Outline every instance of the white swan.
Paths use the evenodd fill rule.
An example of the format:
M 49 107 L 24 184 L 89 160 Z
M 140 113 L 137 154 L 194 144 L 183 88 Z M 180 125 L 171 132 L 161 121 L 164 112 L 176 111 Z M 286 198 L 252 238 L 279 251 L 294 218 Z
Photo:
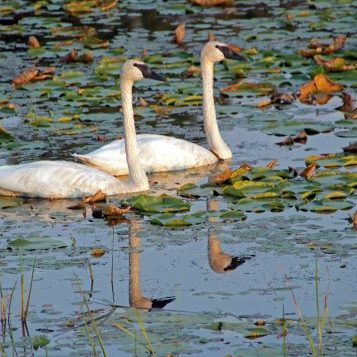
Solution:
M 135 127 L 132 103 L 132 86 L 135 81 L 145 78 L 163 80 L 164 78 L 153 71 L 142 62 L 130 60 L 123 64 L 120 83 L 122 96 L 122 105 L 124 120 L 125 142 L 126 158 L 129 169 L 129 181 L 125 182 L 119 180 L 107 173 L 78 163 L 62 161 L 40 161 L 24 164 L 4 166 L 0 167 L 0 195 L 58 199 L 63 198 L 74 198 L 81 197 L 86 194 L 95 194 L 99 189 L 110 195 L 144 191 L 150 189 L 145 172 L 141 166 L 138 158 Z
M 221 137 L 217 122 L 214 102 L 213 85 L 214 63 L 226 59 L 246 60 L 225 44 L 214 41 L 209 41 L 203 48 L 201 52 L 201 67 L 203 83 L 203 108 L 204 126 L 210 150 L 208 150 L 196 144 L 180 139 L 161 135 L 143 134 L 139 134 L 137 137 L 139 157 L 142 166 L 147 173 L 173 171 L 209 165 L 221 160 L 229 159 L 233 156 L 231 150 Z M 75 154 L 73 155 L 86 164 L 96 167 L 113 175 L 119 176 L 128 174 L 128 170 L 125 158 L 124 144 L 124 140 L 117 140 L 85 155 Z

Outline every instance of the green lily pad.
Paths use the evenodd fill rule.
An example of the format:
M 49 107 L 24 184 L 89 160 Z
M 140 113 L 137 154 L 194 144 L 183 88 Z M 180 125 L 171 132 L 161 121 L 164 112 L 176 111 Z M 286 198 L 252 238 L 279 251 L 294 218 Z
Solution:
M 315 135 L 321 133 L 325 133 L 333 131 L 333 126 L 326 124 L 319 124 L 311 122 L 304 122 L 291 121 L 284 123 L 274 123 L 267 126 L 263 131 L 264 132 L 271 135 L 282 136 L 292 136 L 296 135 L 303 130 L 309 135 Z
M 270 331 L 263 327 L 254 327 L 256 328 L 251 328 L 249 329 L 249 333 L 244 336 L 246 338 L 250 339 L 254 339 L 266 336 L 270 334 Z
M 330 213 L 334 212 L 338 210 L 348 210 L 354 207 L 354 206 L 353 202 L 336 200 L 328 199 L 327 198 L 320 200 L 316 200 L 308 203 L 304 203 L 297 206 L 299 210 L 306 211 L 310 211 L 318 213 Z
M 9 132 L 5 129 L 1 127 L 0 128 L 0 140 L 3 141 L 10 141 L 14 140 L 14 136 Z
M 47 337 L 42 335 L 37 335 L 39 336 L 32 336 L 32 345 L 35 351 L 36 350 L 40 348 L 44 347 L 50 343 L 50 341 Z
M 199 212 L 192 214 L 180 215 L 176 215 L 172 213 L 165 213 L 161 215 L 153 217 L 150 221 L 151 224 L 165 226 L 170 227 L 189 226 L 195 224 L 203 223 L 204 222 L 206 217 L 202 214 L 205 212 Z
M 242 198 L 232 206 L 232 208 L 248 212 L 256 212 L 256 213 L 268 211 L 281 211 L 285 209 L 285 206 L 283 202 L 279 200 L 273 199 L 275 200 L 255 200 L 251 198 Z
M 178 198 L 163 194 L 159 196 L 141 195 L 130 198 L 123 203 L 134 208 L 140 211 L 147 212 L 152 212 L 161 213 L 172 212 L 185 211 L 190 209 L 190 204 Z
M 229 210 L 220 214 L 220 218 L 224 220 L 245 220 L 247 217 L 245 212 L 244 211 L 236 210 Z
M 51 237 L 18 237 L 9 241 L 9 247 L 12 249 L 36 250 L 44 250 L 51 249 L 64 248 L 68 246 L 68 244 L 58 239 L 55 239 Z

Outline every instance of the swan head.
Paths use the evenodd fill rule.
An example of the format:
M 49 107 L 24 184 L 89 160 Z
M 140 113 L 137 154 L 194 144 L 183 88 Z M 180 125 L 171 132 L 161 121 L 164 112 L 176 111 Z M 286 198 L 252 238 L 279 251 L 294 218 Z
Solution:
M 128 60 L 123 64 L 121 73 L 121 77 L 129 80 L 136 81 L 146 78 L 155 80 L 164 81 L 166 80 L 164 76 L 158 73 L 153 70 L 146 64 L 140 61 L 136 60 Z
M 246 59 L 233 50 L 230 46 L 224 43 L 215 41 L 208 41 L 202 49 L 201 56 L 202 59 L 206 59 L 212 62 L 219 62 L 226 59 L 238 60 L 242 61 L 246 61 Z

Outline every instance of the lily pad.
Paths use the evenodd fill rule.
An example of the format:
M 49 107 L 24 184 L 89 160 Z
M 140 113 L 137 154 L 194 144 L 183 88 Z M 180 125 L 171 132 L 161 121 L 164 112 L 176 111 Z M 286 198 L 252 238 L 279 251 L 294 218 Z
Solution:
M 330 213 L 334 212 L 338 210 L 348 210 L 354 207 L 354 206 L 353 202 L 348 201 L 344 201 L 329 199 L 326 198 L 321 200 L 316 200 L 308 203 L 304 203 L 297 206 L 299 210 L 306 211 L 310 211 L 318 213 Z
M 198 212 L 198 213 L 182 215 L 176 215 L 172 213 L 165 213 L 161 215 L 157 216 L 156 216 L 150 220 L 150 224 L 172 227 L 189 226 L 195 224 L 203 223 L 206 219 L 202 212 Z
M 51 237 L 18 237 L 9 241 L 9 248 L 13 249 L 34 250 L 43 250 L 63 248 L 67 247 L 68 245 L 67 243 L 58 239 L 55 239 Z
M 132 197 L 124 202 L 125 204 L 134 208 L 140 211 L 145 212 L 161 213 L 172 212 L 185 211 L 190 209 L 190 204 L 178 198 L 163 194 L 159 196 L 141 195 Z

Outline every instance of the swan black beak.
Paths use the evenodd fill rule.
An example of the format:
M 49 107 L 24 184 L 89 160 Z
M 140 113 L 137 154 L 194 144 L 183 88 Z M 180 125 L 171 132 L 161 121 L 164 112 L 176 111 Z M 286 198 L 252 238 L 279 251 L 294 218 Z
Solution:
M 136 63 L 135 66 L 140 69 L 140 70 L 142 73 L 144 78 L 156 80 L 161 81 L 166 81 L 166 77 L 158 73 L 153 70 L 148 66 L 145 64 L 140 64 Z
M 216 48 L 218 48 L 224 55 L 225 59 L 239 60 L 240 61 L 247 62 L 247 59 L 239 54 L 229 47 L 227 46 L 223 46 L 217 45 Z

